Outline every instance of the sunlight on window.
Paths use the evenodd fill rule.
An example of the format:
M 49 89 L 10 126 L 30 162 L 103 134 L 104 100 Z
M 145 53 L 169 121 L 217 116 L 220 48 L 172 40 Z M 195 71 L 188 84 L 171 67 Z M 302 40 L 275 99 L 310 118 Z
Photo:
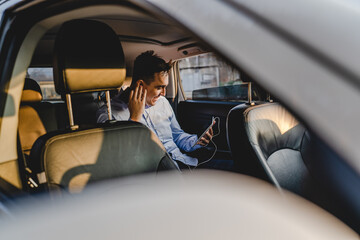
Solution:
M 53 69 L 51 68 L 29 68 L 27 74 L 28 72 L 28 77 L 36 81 L 40 86 L 44 100 L 60 100 L 61 96 L 60 95 L 56 93 L 53 78 Z
M 179 60 L 180 77 L 182 82 L 182 86 L 187 99 L 195 99 L 200 96 L 203 98 L 207 98 L 208 91 L 212 93 L 208 96 L 213 100 L 239 100 L 238 91 L 235 96 L 228 95 L 226 97 L 223 93 L 227 94 L 231 92 L 232 86 L 242 84 L 240 77 L 240 73 L 235 69 L 227 64 L 212 53 L 207 53 Z

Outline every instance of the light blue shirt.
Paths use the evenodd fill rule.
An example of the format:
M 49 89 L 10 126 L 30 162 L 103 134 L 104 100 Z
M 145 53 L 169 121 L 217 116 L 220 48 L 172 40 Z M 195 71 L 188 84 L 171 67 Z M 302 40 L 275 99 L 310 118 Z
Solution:
M 181 128 L 170 104 L 166 98 L 161 96 L 157 101 L 155 105 L 150 107 L 145 108 L 141 121 L 145 125 L 156 134 L 173 160 L 176 160 L 190 166 L 196 166 L 198 163 L 198 159 L 183 154 L 180 150 L 188 152 L 201 148 L 200 144 L 193 147 L 198 138 L 196 134 L 189 134 L 184 132 Z M 125 91 L 122 91 L 111 100 L 112 116 L 117 120 L 130 120 L 130 114 L 127 103 L 121 99 L 121 94 Z M 107 110 L 106 106 L 102 106 L 97 113 L 98 118 L 97 119 L 98 122 L 105 122 L 108 118 Z

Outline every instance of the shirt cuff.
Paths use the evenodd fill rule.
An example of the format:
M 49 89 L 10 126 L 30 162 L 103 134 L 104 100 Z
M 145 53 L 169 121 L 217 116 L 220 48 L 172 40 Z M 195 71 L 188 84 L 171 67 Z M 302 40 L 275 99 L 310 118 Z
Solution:
M 191 152 L 203 147 L 204 146 L 202 146 L 199 144 L 193 145 L 198 141 L 198 137 L 197 135 L 193 135 L 193 137 L 191 141 L 190 140 L 191 144 L 190 147 L 189 152 Z

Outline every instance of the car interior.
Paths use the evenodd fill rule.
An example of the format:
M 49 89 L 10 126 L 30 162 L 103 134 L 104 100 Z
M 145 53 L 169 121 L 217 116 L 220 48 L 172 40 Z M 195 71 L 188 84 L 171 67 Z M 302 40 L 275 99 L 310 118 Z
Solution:
M 188 133 L 200 135 L 208 126 L 212 117 L 219 117 L 218 126 L 213 129 L 218 136 L 214 138 L 214 144 L 209 144 L 208 149 L 217 152 L 212 160 L 219 164 L 211 168 L 252 176 L 273 184 L 280 192 L 287 190 L 308 199 L 336 216 L 356 230 L 359 214 L 351 210 L 353 206 L 358 204 L 339 194 L 340 190 L 326 184 L 327 178 L 321 171 L 321 166 L 329 154 L 329 150 L 316 135 L 293 114 L 291 110 L 256 83 L 246 70 L 235 67 L 194 34 L 169 19 L 151 15 L 135 6 L 126 4 L 115 6 L 90 6 L 77 8 L 40 21 L 32 29 L 41 28 L 42 33 L 29 32 L 34 35 L 29 41 L 30 53 L 25 54 L 29 60 L 24 70 L 29 74 L 20 76 L 23 85 L 18 116 L 19 169 L 21 182 L 18 193 L 25 194 L 58 194 L 63 192 L 80 193 L 89 183 L 144 173 L 156 174 L 163 171 L 173 171 L 175 175 L 181 173 L 154 133 L 140 123 L 113 120 L 100 124 L 96 122 L 96 110 L 103 105 L 107 105 L 111 120 L 110 99 L 122 88 L 130 85 L 134 59 L 142 52 L 152 50 L 166 61 L 174 61 L 173 67 L 170 71 L 166 97 L 170 103 L 183 130 Z M 194 56 L 200 58 L 212 53 L 230 68 L 238 71 L 240 83 L 229 85 L 214 85 L 202 89 L 196 88 L 187 96 L 184 90 L 181 64 L 189 63 Z M 53 73 L 50 80 L 57 94 L 55 98 L 44 98 L 44 83 L 30 70 L 50 68 Z M 203 74 L 201 80 L 206 87 L 212 76 Z M 194 72 L 204 71 L 207 66 L 201 64 Z M 228 99 L 233 90 L 237 98 Z M 187 71 L 196 68 L 189 65 Z M 198 174 L 195 169 L 191 174 Z

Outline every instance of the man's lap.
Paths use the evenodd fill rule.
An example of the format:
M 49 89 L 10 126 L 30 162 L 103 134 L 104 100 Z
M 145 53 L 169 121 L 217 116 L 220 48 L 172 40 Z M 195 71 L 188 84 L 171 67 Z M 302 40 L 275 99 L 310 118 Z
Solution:
M 230 160 L 211 158 L 213 155 L 215 150 L 204 147 L 188 153 L 183 153 L 187 155 L 198 159 L 198 166 L 189 166 L 183 163 L 184 162 L 177 161 L 178 164 L 180 169 L 185 169 L 183 170 L 190 169 L 200 168 L 205 169 L 217 169 L 221 170 L 232 171 L 233 166 L 233 162 Z

